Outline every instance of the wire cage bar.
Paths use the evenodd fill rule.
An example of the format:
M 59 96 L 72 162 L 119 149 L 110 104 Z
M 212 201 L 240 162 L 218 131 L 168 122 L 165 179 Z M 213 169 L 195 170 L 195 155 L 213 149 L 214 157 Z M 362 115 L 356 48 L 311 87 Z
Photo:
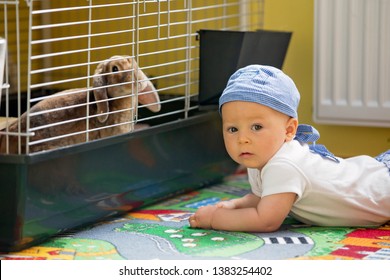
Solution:
M 62 110 L 72 110 L 71 105 L 64 108 L 54 108 L 32 113 L 31 108 L 36 104 L 52 97 L 54 93 L 66 96 L 82 91 L 90 91 L 95 70 L 99 63 L 116 55 L 125 55 L 134 59 L 158 92 L 162 110 L 158 113 L 150 113 L 146 108 L 151 104 L 141 104 L 122 110 L 133 110 L 133 118 L 110 125 L 117 126 L 129 125 L 135 129 L 178 118 L 186 118 L 198 109 L 197 101 L 199 74 L 199 43 L 197 39 L 197 31 L 201 29 L 238 30 L 254 30 L 262 28 L 263 1 L 245 0 L 219 0 L 215 1 L 167 0 L 120 1 L 90 0 L 81 2 L 76 0 L 61 1 L 27 0 L 25 1 L 0 1 L 1 13 L 4 17 L 0 24 L 1 36 L 6 43 L 6 54 L 3 62 L 4 68 L 4 80 L 0 102 L 1 129 L 0 134 L 4 142 L 3 153 L 7 154 L 12 153 L 9 147 L 12 142 L 18 141 L 16 154 L 30 154 L 40 149 L 33 148 L 45 142 L 65 139 L 75 133 L 52 136 L 36 141 L 32 137 L 41 130 L 71 122 L 82 121 L 86 122 L 85 131 L 75 132 L 85 135 L 84 142 L 92 141 L 90 135 L 97 128 L 89 128 L 88 120 L 97 116 L 87 109 L 85 117 L 74 119 L 70 116 L 65 120 L 38 126 L 31 126 L 31 118 L 38 115 L 58 113 Z M 19 123 L 17 131 L 8 129 L 12 123 L 19 122 L 25 112 L 26 124 L 25 128 Z M 135 104 L 142 94 L 136 86 L 131 95 Z M 97 102 L 87 94 L 85 103 L 72 106 L 88 106 Z M 123 97 L 109 97 L 109 101 L 127 97 Z M 118 110 L 107 114 L 119 114 Z M 121 85 L 135 82 L 129 81 Z M 99 130 L 108 128 L 103 126 Z

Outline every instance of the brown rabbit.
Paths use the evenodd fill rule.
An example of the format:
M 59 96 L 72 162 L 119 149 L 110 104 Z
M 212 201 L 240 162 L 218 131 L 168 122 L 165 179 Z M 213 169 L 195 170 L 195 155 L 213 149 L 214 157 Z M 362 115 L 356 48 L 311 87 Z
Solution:
M 138 67 L 135 59 L 128 56 L 114 56 L 98 65 L 93 78 L 93 88 L 72 89 L 57 93 L 50 97 L 39 102 L 30 109 L 30 129 L 34 130 L 34 135 L 30 137 L 30 142 L 37 142 L 30 145 L 29 152 L 34 152 L 53 149 L 87 141 L 87 135 L 86 131 L 88 128 L 88 139 L 93 140 L 114 135 L 130 132 L 134 129 L 134 120 L 136 108 L 135 100 L 142 104 L 149 104 L 146 108 L 157 113 L 160 109 L 160 102 L 158 94 L 153 85 Z M 18 132 L 18 125 L 20 121 L 21 132 L 26 132 L 26 112 L 19 119 L 8 127 L 8 132 Z M 9 153 L 18 153 L 17 136 L 8 136 L 9 142 Z M 0 139 L 0 153 L 6 153 L 6 140 L 7 136 L 3 135 Z M 26 153 L 25 140 L 22 136 L 22 153 Z M 52 137 L 59 137 L 61 138 L 39 142 Z M 90 98 L 90 105 L 87 104 L 87 97 L 88 93 Z M 89 117 L 88 126 L 86 121 L 87 109 Z M 138 99 L 135 95 L 138 87 Z M 42 126 L 46 127 L 37 129 Z

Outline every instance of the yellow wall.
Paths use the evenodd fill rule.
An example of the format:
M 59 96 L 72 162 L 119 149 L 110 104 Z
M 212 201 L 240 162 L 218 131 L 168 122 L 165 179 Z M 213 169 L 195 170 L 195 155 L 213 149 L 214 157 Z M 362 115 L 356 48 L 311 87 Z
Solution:
M 274 30 L 292 31 L 293 35 L 284 66 L 283 70 L 294 80 L 301 94 L 301 101 L 299 111 L 299 119 L 300 123 L 308 123 L 314 125 L 319 131 L 321 135 L 319 143 L 326 145 L 328 149 L 337 155 L 347 157 L 362 154 L 366 154 L 374 156 L 390 148 L 390 128 L 385 128 L 325 125 L 315 124 L 312 117 L 313 105 L 313 44 L 314 40 L 313 36 L 314 26 L 314 0 L 265 0 L 264 21 L 264 28 Z

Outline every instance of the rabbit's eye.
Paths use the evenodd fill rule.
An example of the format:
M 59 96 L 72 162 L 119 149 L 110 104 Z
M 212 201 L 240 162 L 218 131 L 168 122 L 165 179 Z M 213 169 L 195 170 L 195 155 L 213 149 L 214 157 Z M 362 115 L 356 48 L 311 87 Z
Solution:
M 113 66 L 112 68 L 112 72 L 118 72 L 119 70 L 117 66 Z

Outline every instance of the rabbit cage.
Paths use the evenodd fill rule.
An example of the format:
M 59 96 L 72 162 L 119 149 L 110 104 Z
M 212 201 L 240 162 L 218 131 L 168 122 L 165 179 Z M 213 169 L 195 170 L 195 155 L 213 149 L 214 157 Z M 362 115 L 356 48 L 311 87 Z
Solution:
M 230 30 L 256 30 L 262 27 L 262 0 L 220 0 L 212 1 L 170 0 L 118 1 L 96 0 L 79 1 L 73 0 L 38 0 L 14 1 L 0 1 L 2 18 L 0 25 L 0 146 L 0 251 L 11 251 L 23 249 L 60 232 L 128 211 L 178 193 L 195 189 L 219 181 L 237 167 L 225 153 L 217 110 L 201 110 L 198 103 L 199 59 L 199 40 L 197 31 L 201 29 Z M 107 93 L 102 99 L 96 96 L 97 91 Z M 80 126 L 82 130 L 71 130 L 72 126 Z

